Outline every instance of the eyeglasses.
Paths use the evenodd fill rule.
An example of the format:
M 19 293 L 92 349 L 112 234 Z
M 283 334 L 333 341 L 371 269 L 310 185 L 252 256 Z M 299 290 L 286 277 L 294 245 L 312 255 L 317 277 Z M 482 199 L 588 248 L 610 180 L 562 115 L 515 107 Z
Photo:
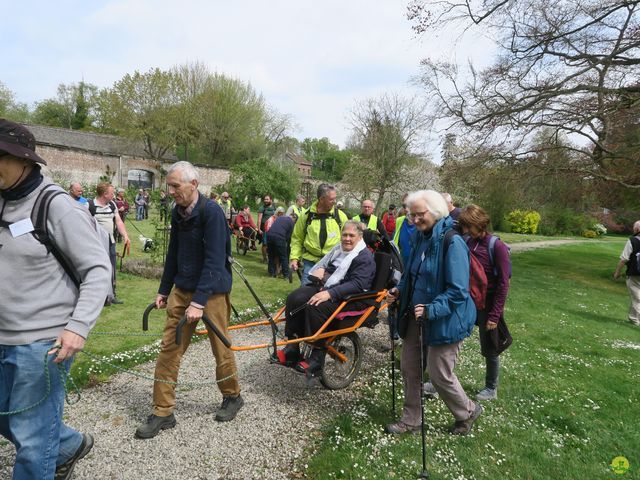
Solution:
M 428 212 L 429 211 L 424 211 L 422 212 L 408 213 L 408 216 L 413 219 L 420 218 L 424 218 Z

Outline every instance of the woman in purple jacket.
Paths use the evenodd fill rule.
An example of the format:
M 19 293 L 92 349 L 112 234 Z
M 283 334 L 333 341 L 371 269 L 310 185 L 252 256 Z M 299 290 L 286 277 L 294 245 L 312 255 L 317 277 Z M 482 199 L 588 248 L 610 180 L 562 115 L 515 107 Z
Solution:
M 480 391 L 476 398 L 481 401 L 496 399 L 500 362 L 498 353 L 491 338 L 497 334 L 498 323 L 504 320 L 503 315 L 505 302 L 508 294 L 510 274 L 510 265 L 508 248 L 502 241 L 496 238 L 494 245 L 493 255 L 488 252 L 492 236 L 487 230 L 490 220 L 489 216 L 481 207 L 471 204 L 463 209 L 458 218 L 459 225 L 466 237 L 467 245 L 471 253 L 479 260 L 483 267 L 488 280 L 487 296 L 484 310 L 478 310 L 476 323 L 479 328 L 481 351 L 486 361 L 485 388 Z

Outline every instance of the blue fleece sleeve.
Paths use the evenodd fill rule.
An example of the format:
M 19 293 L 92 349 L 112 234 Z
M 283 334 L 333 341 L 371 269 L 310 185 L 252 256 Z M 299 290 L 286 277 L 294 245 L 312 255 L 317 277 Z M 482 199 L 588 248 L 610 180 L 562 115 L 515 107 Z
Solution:
M 470 263 L 468 246 L 460 235 L 455 235 L 448 249 L 446 257 L 444 259 L 444 288 L 442 292 L 434 298 L 428 307 L 428 314 L 429 320 L 433 320 L 450 316 L 457 306 L 466 302 L 469 296 L 469 267 Z
M 227 258 L 230 253 L 230 241 L 224 213 L 221 207 L 210 200 L 206 205 L 205 210 L 204 241 L 204 259 L 201 274 L 192 301 L 205 306 L 208 299 L 213 293 L 229 293 L 231 289 L 231 274 L 227 266 Z
M 158 293 L 162 295 L 168 296 L 173 286 L 175 277 L 177 273 L 177 262 L 178 242 L 176 214 L 175 209 L 172 211 L 171 226 L 171 233 L 163 272 Z

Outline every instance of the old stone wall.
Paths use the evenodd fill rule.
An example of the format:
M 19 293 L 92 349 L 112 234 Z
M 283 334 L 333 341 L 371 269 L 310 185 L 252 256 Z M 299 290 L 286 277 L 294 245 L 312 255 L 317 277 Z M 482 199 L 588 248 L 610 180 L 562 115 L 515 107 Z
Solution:
M 101 176 L 109 176 L 116 187 L 128 187 L 128 170 L 144 170 L 153 174 L 153 188 L 163 188 L 160 184 L 160 172 L 157 168 L 157 162 L 150 159 L 134 156 L 109 154 L 86 151 L 79 149 L 46 145 L 38 145 L 37 152 L 49 163 L 44 169 L 45 173 L 65 186 L 72 182 L 80 182 L 86 184 L 94 184 L 98 182 Z M 197 166 L 200 177 L 200 189 L 203 193 L 207 193 L 213 188 L 223 184 L 229 179 L 229 171 L 225 169 Z M 171 166 L 171 162 L 164 162 L 162 167 L 165 171 Z

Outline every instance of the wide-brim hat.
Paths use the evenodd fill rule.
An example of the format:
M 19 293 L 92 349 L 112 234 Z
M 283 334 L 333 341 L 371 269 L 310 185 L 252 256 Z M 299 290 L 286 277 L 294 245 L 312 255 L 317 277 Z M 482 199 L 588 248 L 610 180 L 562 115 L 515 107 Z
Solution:
M 0 119 L 0 152 L 5 152 L 22 159 L 26 159 L 45 165 L 48 163 L 35 153 L 36 144 L 34 135 L 25 127 L 17 123 L 4 119 Z

